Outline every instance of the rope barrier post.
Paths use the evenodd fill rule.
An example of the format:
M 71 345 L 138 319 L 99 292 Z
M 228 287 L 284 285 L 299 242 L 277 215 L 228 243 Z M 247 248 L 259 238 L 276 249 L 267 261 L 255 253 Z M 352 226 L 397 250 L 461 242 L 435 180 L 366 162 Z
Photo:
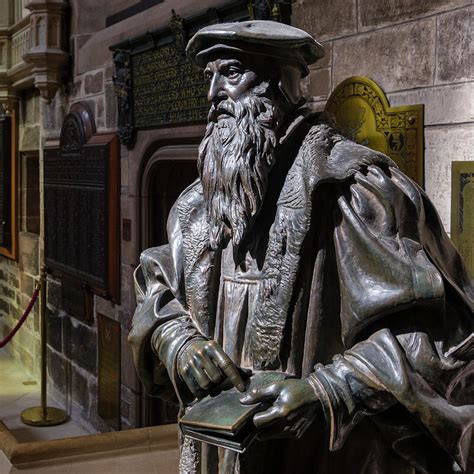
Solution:
M 21 418 L 22 422 L 28 425 L 41 427 L 58 425 L 64 423 L 68 417 L 67 412 L 61 409 L 47 406 L 47 331 L 46 308 L 46 277 L 47 271 L 46 266 L 42 265 L 39 285 L 40 291 L 40 329 L 41 351 L 41 406 L 28 408 L 21 413 Z

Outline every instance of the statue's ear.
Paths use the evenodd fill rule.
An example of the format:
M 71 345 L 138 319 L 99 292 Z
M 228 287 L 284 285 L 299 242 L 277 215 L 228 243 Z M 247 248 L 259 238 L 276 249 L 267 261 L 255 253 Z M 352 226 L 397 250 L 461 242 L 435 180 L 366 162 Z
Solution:
M 278 81 L 278 86 L 283 95 L 290 104 L 296 105 L 300 102 L 301 96 L 300 82 L 301 80 L 301 70 L 297 67 L 290 65 L 285 65 L 280 68 L 281 73 L 279 83 Z

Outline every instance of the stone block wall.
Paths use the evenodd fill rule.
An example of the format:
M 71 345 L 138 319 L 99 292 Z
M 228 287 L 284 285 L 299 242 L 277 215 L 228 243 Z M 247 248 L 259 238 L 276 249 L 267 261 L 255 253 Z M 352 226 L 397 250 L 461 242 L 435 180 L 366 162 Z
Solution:
M 18 245 L 20 250 L 18 262 L 0 256 L 0 338 L 5 337 L 14 327 L 29 303 L 39 278 L 40 247 L 40 237 L 38 233 L 29 232 L 24 224 L 28 216 L 28 210 L 22 206 L 22 193 L 18 192 L 18 217 L 19 228 Z M 18 169 L 20 177 L 19 183 L 19 192 L 25 184 L 25 178 L 22 174 L 20 165 L 22 157 L 26 154 L 38 154 L 40 139 L 39 127 L 40 119 L 39 93 L 32 93 L 24 96 L 18 107 L 18 132 L 19 144 Z M 12 341 L 6 346 L 4 350 L 22 364 L 32 377 L 38 379 L 40 372 L 39 310 L 38 301 L 25 324 Z
M 341 81 L 351 76 L 362 75 L 371 78 L 385 91 L 392 106 L 416 104 L 425 104 L 425 188 L 438 210 L 446 230 L 450 232 L 451 186 L 451 162 L 455 160 L 471 160 L 474 143 L 474 44 L 472 32 L 474 28 L 474 8 L 469 0 L 298 0 L 293 4 L 293 25 L 308 31 L 325 45 L 327 53 L 326 57 L 313 66 L 304 84 L 305 91 L 315 108 L 323 109 L 329 95 Z

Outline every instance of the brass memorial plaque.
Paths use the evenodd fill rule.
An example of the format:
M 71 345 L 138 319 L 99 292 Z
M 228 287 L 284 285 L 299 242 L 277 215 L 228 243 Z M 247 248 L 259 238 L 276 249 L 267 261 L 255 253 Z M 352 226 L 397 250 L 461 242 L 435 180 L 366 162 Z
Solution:
M 403 172 L 423 187 L 423 159 L 424 155 L 423 142 L 423 128 L 424 124 L 423 105 L 416 105 L 391 107 L 383 91 L 378 87 L 376 83 L 365 77 L 355 76 L 347 79 L 338 85 L 329 98 L 325 109 L 334 115 L 337 122 L 346 136 L 359 143 L 381 152 L 392 158 Z
M 120 422 L 121 378 L 120 374 L 121 362 L 121 327 L 119 323 L 110 318 L 98 313 L 98 415 L 111 427 L 116 430 L 120 430 Z
M 176 42 L 174 41 L 168 44 L 132 56 L 133 84 L 133 98 L 136 128 L 156 127 L 171 124 L 205 121 L 209 107 L 207 96 L 208 85 L 202 72 L 194 67 L 186 58 L 182 51 L 178 50 Z
M 452 197 L 451 220 L 451 239 L 461 254 L 472 277 L 474 276 L 474 161 L 466 162 L 456 161 L 452 163 Z

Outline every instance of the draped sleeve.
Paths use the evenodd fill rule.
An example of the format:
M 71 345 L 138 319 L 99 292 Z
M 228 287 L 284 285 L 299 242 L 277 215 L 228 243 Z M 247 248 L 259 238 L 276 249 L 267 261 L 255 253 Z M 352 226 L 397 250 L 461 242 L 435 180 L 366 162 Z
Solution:
M 334 238 L 341 291 L 341 326 L 345 352 L 334 357 L 333 363 L 323 366 L 319 364 L 309 378 L 322 403 L 330 429 L 330 449 L 335 450 L 341 447 L 354 425 L 367 416 L 373 416 L 376 422 L 382 420 L 398 430 L 391 440 L 393 448 L 422 472 L 450 472 L 453 465 L 466 469 L 474 422 L 474 388 L 467 382 L 473 371 L 473 287 L 461 259 L 444 232 L 435 210 L 422 190 L 393 166 L 385 169 L 372 165 L 356 173 L 350 185 L 342 192 L 338 202 Z M 432 465 L 414 448 L 417 443 L 434 443 Z M 390 408 L 403 407 L 403 417 L 390 421 Z
M 145 250 L 140 257 L 140 264 L 134 274 L 137 305 L 128 339 L 131 346 L 135 364 L 138 374 L 148 393 L 167 400 L 182 402 L 181 395 L 187 392 L 178 378 L 175 365 L 178 352 L 193 337 L 203 337 L 193 322 L 186 301 L 183 265 L 183 241 L 176 205 L 170 212 L 167 229 L 169 244 Z

